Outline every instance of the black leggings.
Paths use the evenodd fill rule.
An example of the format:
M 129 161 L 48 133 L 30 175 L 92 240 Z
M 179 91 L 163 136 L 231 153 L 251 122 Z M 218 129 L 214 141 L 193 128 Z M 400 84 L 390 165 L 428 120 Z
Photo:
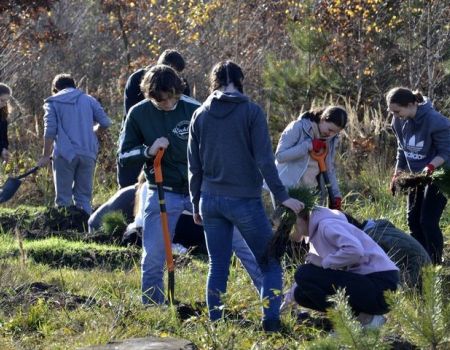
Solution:
M 446 197 L 441 193 L 436 185 L 431 184 L 424 187 L 420 186 L 410 191 L 408 195 L 408 204 L 407 213 L 408 225 L 412 236 L 421 244 L 431 257 L 433 264 L 441 264 L 443 251 L 443 235 L 439 225 L 440 219 L 447 202 Z
M 388 312 L 388 306 L 385 301 L 383 293 L 387 290 L 396 290 L 399 279 L 399 274 L 397 270 L 379 272 L 363 275 L 345 271 L 326 269 L 310 264 L 306 264 L 299 267 L 295 274 L 295 280 L 298 285 L 294 293 L 295 300 L 302 306 L 315 310 L 324 311 L 332 306 L 327 300 L 328 297 L 336 293 L 338 289 L 345 289 L 349 299 L 349 303 L 355 313 L 358 314 L 362 312 L 369 314 L 383 314 Z

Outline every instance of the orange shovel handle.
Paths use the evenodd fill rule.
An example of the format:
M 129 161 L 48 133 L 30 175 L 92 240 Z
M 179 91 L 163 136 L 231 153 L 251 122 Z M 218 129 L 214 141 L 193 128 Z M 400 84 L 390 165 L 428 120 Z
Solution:
M 325 143 L 325 147 L 316 152 L 313 150 L 310 151 L 310 155 L 312 159 L 316 160 L 318 163 L 320 172 L 326 172 L 326 166 L 325 159 L 328 153 L 328 144 Z
M 162 148 L 160 148 L 157 153 L 154 160 L 153 164 L 155 173 L 155 181 L 157 184 L 160 183 L 162 184 L 163 180 L 161 167 L 161 163 L 164 153 L 165 150 Z

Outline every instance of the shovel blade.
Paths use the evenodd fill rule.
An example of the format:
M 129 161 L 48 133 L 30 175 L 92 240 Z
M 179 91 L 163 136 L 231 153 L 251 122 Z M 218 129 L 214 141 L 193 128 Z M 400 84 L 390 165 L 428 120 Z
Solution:
M 6 202 L 7 201 L 12 198 L 20 186 L 21 184 L 21 180 L 14 178 L 8 178 L 4 185 L 0 188 L 0 203 Z

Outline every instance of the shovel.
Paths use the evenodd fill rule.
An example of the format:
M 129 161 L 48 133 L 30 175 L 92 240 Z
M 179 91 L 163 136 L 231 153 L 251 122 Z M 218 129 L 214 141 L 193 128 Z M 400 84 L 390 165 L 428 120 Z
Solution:
M 35 173 L 39 168 L 39 166 L 35 166 L 35 167 L 16 177 L 8 177 L 7 181 L 5 183 L 0 189 L 0 203 L 3 203 L 7 201 L 12 198 L 20 186 L 22 181 L 21 180 L 31 174 Z
M 325 147 L 316 152 L 313 150 L 310 151 L 310 155 L 312 159 L 316 160 L 318 162 L 320 174 L 318 175 L 321 175 L 324 181 L 326 189 L 327 189 L 329 200 L 330 206 L 334 201 L 334 196 L 332 190 L 331 185 L 327 171 L 325 160 L 326 157 L 328 153 L 328 144 L 325 143 Z
M 164 194 L 163 183 L 163 179 L 161 165 L 161 161 L 164 154 L 164 150 L 162 147 L 157 153 L 153 163 L 154 167 L 155 177 L 155 182 L 157 186 L 158 195 L 160 208 L 160 214 L 165 248 L 167 269 L 168 271 L 168 300 L 171 305 L 174 301 L 174 288 L 175 284 L 174 269 L 174 262 L 172 253 L 171 242 L 168 223 L 168 219 L 166 209 Z

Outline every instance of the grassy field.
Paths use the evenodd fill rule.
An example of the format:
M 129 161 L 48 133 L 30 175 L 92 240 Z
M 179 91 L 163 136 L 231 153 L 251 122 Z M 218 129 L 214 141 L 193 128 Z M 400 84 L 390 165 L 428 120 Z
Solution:
M 337 349 L 344 344 L 353 349 L 380 348 L 425 348 L 446 349 L 449 345 L 450 309 L 448 299 L 450 212 L 447 207 L 441 223 L 446 236 L 446 261 L 443 267 L 431 273 L 428 300 L 420 300 L 418 295 L 406 290 L 394 298 L 394 308 L 387 323 L 380 332 L 362 334 L 349 313 L 342 299 L 329 316 L 336 324 L 338 331 L 332 338 L 320 324 L 302 323 L 297 321 L 295 312 L 283 316 L 283 333 L 271 335 L 262 332 L 260 326 L 261 304 L 248 276 L 237 261 L 233 261 L 226 298 L 226 320 L 212 324 L 208 321 L 204 301 L 204 291 L 207 273 L 207 259 L 200 257 L 190 257 L 179 263 L 176 272 L 176 299 L 182 303 L 182 307 L 143 307 L 140 302 L 140 283 L 139 250 L 49 235 L 40 239 L 19 239 L 20 235 L 11 228 L 0 235 L 0 349 L 70 349 L 105 343 L 111 340 L 152 335 L 163 337 L 173 336 L 190 340 L 200 349 Z M 358 218 L 385 217 L 405 229 L 404 198 L 391 198 L 386 191 L 388 177 L 380 178 L 368 172 L 361 174 L 355 183 L 347 182 L 343 186 L 346 192 L 345 208 Z M 285 285 L 289 286 L 293 279 L 292 261 L 285 261 Z M 20 207 L 23 218 L 28 210 L 36 215 L 44 208 Z M 11 209 L 1 209 L 0 219 L 11 218 Z M 417 324 L 411 323 L 415 316 Z
M 450 204 L 446 209 L 440 224 L 446 237 L 444 266 L 428 272 L 425 279 L 423 296 L 405 288 L 392 297 L 392 311 L 387 324 L 378 332 L 363 333 L 354 320 L 342 295 L 336 295 L 336 307 L 326 316 L 333 321 L 336 333 L 331 336 L 323 315 L 314 314 L 313 322 L 299 322 L 295 312 L 283 315 L 283 332 L 271 335 L 263 333 L 260 326 L 261 304 L 248 276 L 237 260 L 232 262 L 226 300 L 226 320 L 212 324 L 208 321 L 204 294 L 207 272 L 207 258 L 190 256 L 177 261 L 175 298 L 182 304 L 169 307 L 144 307 L 140 301 L 140 250 L 136 248 L 125 248 L 114 245 L 109 237 L 98 240 L 81 233 L 64 229 L 63 223 L 52 209 L 53 188 L 49 169 L 42 169 L 24 182 L 14 198 L 0 207 L 0 349 L 75 349 L 91 345 L 104 344 L 111 340 L 145 336 L 178 337 L 190 340 L 200 349 L 364 349 L 450 349 L 450 288 Z M 366 112 L 361 119 L 351 105 L 346 105 L 351 118 L 349 127 L 345 130 L 337 164 L 344 201 L 344 209 L 359 219 L 386 218 L 407 232 L 405 213 L 406 200 L 404 196 L 392 198 L 387 189 L 394 160 L 395 140 L 386 132 L 387 122 L 380 112 Z M 94 205 L 102 204 L 115 190 L 115 145 L 112 137 L 104 140 L 96 172 Z M 19 172 L 32 167 L 41 147 L 33 140 L 15 145 L 15 162 L 10 162 L 0 175 L 3 184 L 7 173 Z M 294 268 L 299 263 L 286 258 L 284 262 L 285 287 L 292 285 Z M 18 128 L 14 130 L 16 140 L 27 140 Z M 113 130 L 111 134 L 116 135 L 119 130 Z

